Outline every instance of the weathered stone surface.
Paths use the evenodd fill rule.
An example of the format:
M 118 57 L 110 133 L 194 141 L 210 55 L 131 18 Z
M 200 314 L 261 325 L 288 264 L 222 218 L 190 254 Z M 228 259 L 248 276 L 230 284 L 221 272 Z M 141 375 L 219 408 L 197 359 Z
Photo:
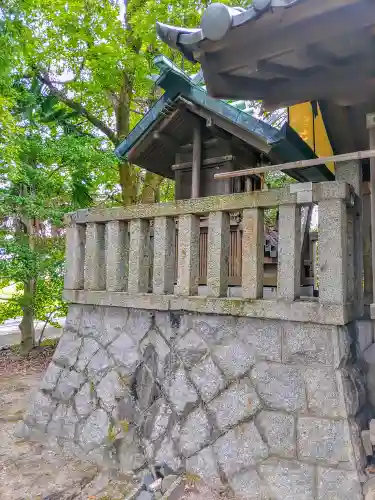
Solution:
M 226 390 L 212 401 L 208 406 L 209 411 L 215 416 L 215 419 L 219 429 L 223 430 L 236 424 L 242 420 L 255 414 L 261 407 L 261 403 L 249 378 L 246 378 L 234 383 Z
M 54 362 L 51 362 L 48 367 L 42 380 L 40 388 L 43 390 L 48 391 L 52 391 L 56 386 L 59 378 L 62 372 L 62 368 L 57 366 Z
M 141 411 L 145 411 L 159 395 L 159 387 L 156 381 L 157 379 L 157 354 L 154 347 L 150 343 L 147 347 L 143 355 L 143 360 L 135 372 L 135 383 L 133 384 L 133 388 L 138 405 Z
M 172 471 L 176 472 L 181 468 L 182 464 L 181 458 L 179 457 L 172 440 L 169 436 L 165 436 L 160 446 L 155 455 L 155 459 L 156 463 L 163 463 L 170 467 Z
M 37 392 L 34 398 L 30 407 L 24 416 L 24 420 L 26 424 L 30 427 L 34 427 L 38 430 L 45 430 L 46 426 L 50 419 L 52 414 L 57 406 L 56 402 L 53 402 L 51 398 L 41 392 Z
M 94 338 L 98 338 L 103 333 L 104 329 L 104 312 L 105 308 L 98 306 L 84 306 L 82 316 L 80 327 L 80 334 L 83 336 L 89 336 Z
M 277 500 L 315 500 L 314 489 L 315 489 L 314 470 L 313 466 L 292 461 L 274 459 L 270 458 L 267 461 L 260 465 L 259 469 L 261 474 L 267 482 L 271 491 L 271 498 Z
M 88 377 L 90 381 L 96 382 L 100 381 L 107 371 L 114 366 L 114 361 L 110 358 L 105 350 L 101 348 L 92 358 L 87 367 Z
M 342 394 L 341 397 L 338 388 L 335 370 L 328 368 L 323 368 L 311 367 L 304 370 L 304 378 L 306 386 L 309 411 L 317 415 L 331 417 L 345 417 L 346 415 L 345 403 Z
M 318 487 L 318 500 L 362 500 L 363 496 L 361 491 L 360 484 L 357 472 L 340 471 L 335 469 L 318 467 L 317 475 Z
M 80 418 L 86 417 L 95 409 L 96 405 L 96 398 L 94 389 L 90 382 L 86 382 L 82 387 L 75 397 L 75 407 L 78 414 Z
M 167 312 L 155 311 L 155 324 L 157 328 L 165 340 L 170 341 L 176 337 L 180 329 L 181 321 L 183 315 L 176 312 L 171 311 Z M 185 334 L 185 331 L 181 332 Z
M 102 331 L 98 332 L 97 340 L 104 346 L 107 346 L 123 333 L 127 331 L 128 310 L 124 308 L 114 307 L 105 308 L 104 313 L 104 327 Z
M 81 371 L 85 370 L 88 364 L 95 354 L 100 349 L 100 345 L 94 339 L 90 338 L 83 338 L 82 344 L 75 367 L 76 371 Z
M 83 306 L 76 304 L 70 304 L 64 326 L 64 329 L 74 334 L 80 334 L 80 326 L 81 320 L 83 313 Z
M 262 360 L 262 359 L 270 361 L 281 362 L 281 348 L 283 328 L 283 323 L 279 321 L 274 321 L 258 319 L 239 318 L 236 328 L 237 334 L 242 341 L 247 345 L 250 346 L 257 360 Z
M 143 310 L 130 309 L 128 318 L 126 326 L 126 330 L 127 334 L 131 336 L 137 344 L 139 343 L 150 329 L 152 324 L 153 312 L 149 311 Z
M 147 334 L 142 341 L 140 345 L 140 349 L 143 355 L 149 345 L 152 345 L 157 355 L 157 372 L 158 376 L 162 376 L 165 360 L 170 352 L 170 348 L 160 333 L 156 329 L 151 329 Z
M 198 389 L 203 400 L 207 402 L 211 400 L 214 396 L 224 388 L 225 384 L 225 380 L 220 371 L 213 361 L 211 357 L 207 357 L 191 369 L 191 378 L 193 382 Z
M 261 362 L 256 364 L 251 374 L 251 376 L 260 397 L 272 408 L 290 411 L 301 410 L 306 410 L 306 399 L 304 381 L 300 370 L 296 367 Z
M 51 420 L 48 425 L 47 432 L 49 436 L 63 438 L 73 441 L 75 436 L 75 427 L 78 422 L 78 418 L 72 407 L 60 403 L 56 409 L 53 415 Z
M 222 485 L 217 466 L 216 459 L 212 447 L 207 447 L 202 450 L 193 456 L 189 458 L 186 462 L 186 470 L 198 476 L 207 484 L 212 488 L 217 489 L 221 489 Z
M 101 409 L 96 409 L 86 421 L 82 428 L 80 433 L 79 438 L 80 445 L 86 453 L 98 447 L 104 443 L 108 435 L 109 421 L 107 413 Z
M 255 357 L 251 347 L 234 337 L 227 339 L 220 345 L 216 346 L 213 350 L 213 356 L 216 361 L 228 379 L 242 375 L 251 368 L 255 362 Z
M 190 367 L 197 363 L 207 351 L 207 345 L 195 331 L 192 330 L 188 332 L 183 337 L 179 339 L 176 345 L 176 350 L 184 363 L 188 367 Z
M 116 371 L 112 370 L 104 377 L 98 385 L 96 389 L 96 393 L 99 399 L 101 406 L 108 412 L 112 412 L 112 411 L 116 405 L 116 398 L 120 399 L 127 389 Z
M 294 458 L 296 455 L 296 437 L 295 420 L 294 416 L 279 412 L 273 411 L 262 411 L 256 418 L 255 422 L 258 429 L 264 440 L 270 448 L 271 453 L 281 456 Z
M 318 418 L 308 417 L 300 417 L 298 421 L 298 434 L 297 443 L 299 456 L 303 459 L 311 459 L 323 462 L 330 465 L 339 465 L 351 469 L 353 466 L 353 459 L 348 425 L 345 420 L 340 420 L 336 421 Z
M 237 319 L 233 317 L 201 315 L 190 318 L 196 332 L 211 346 L 220 345 L 225 339 L 229 339 L 233 337 L 233 334 L 236 330 Z
M 255 469 L 251 469 L 253 470 L 248 470 L 235 474 L 230 481 L 230 485 L 234 493 L 236 498 L 247 500 L 268 500 L 270 499 L 268 487 L 264 481 L 262 481 Z
M 84 380 L 82 375 L 74 371 L 70 371 L 64 370 L 61 375 L 59 379 L 58 383 L 52 395 L 56 399 L 63 401 L 68 401 L 79 388 Z
M 242 424 L 228 432 L 214 443 L 214 449 L 220 465 L 225 474 L 230 477 L 244 468 L 255 465 L 265 459 L 269 453 L 268 447 L 263 441 L 254 423 L 251 422 Z
M 181 427 L 180 442 L 181 453 L 186 457 L 191 456 L 209 442 L 211 431 L 211 427 L 204 409 L 200 407 L 189 414 L 185 422 Z
M 368 430 L 363 430 L 361 433 L 362 443 L 367 457 L 368 456 L 372 456 L 373 452 L 373 445 L 370 438 L 370 431 Z
M 198 395 L 195 389 L 191 383 L 188 379 L 184 370 L 180 368 L 175 374 L 173 378 L 165 382 L 165 387 L 167 392 L 168 398 L 174 408 L 178 414 L 181 414 L 190 407 L 194 406 L 198 400 Z
M 142 434 L 145 438 L 150 440 L 154 442 L 164 435 L 168 427 L 169 422 L 172 415 L 172 411 L 170 407 L 167 403 L 164 398 L 159 398 L 159 399 L 152 404 L 152 405 L 143 416 L 143 421 L 141 429 Z
M 357 335 L 358 344 L 360 352 L 364 352 L 374 341 L 374 336 L 372 320 L 357 320 L 355 323 Z
M 333 346 L 331 338 L 332 333 L 337 327 L 333 326 L 312 324 L 308 323 L 303 324 L 292 322 L 284 323 L 285 330 L 283 344 L 283 361 L 289 363 L 297 363 L 308 364 L 315 363 L 331 365 L 333 361 Z
M 81 339 L 73 333 L 65 332 L 61 338 L 54 354 L 53 360 L 57 365 L 68 368 L 72 367 L 76 362 L 80 346 L 81 346 Z
M 136 341 L 127 333 L 122 333 L 108 348 L 108 352 L 112 355 L 117 364 L 121 365 L 124 374 L 132 374 L 140 360 L 140 355 Z
M 145 463 L 145 458 L 140 446 L 139 439 L 135 427 L 131 427 L 124 435 L 124 436 L 119 443 L 116 443 L 117 454 L 117 458 L 119 462 L 120 466 L 120 471 L 123 473 L 128 473 L 128 472 L 140 469 Z

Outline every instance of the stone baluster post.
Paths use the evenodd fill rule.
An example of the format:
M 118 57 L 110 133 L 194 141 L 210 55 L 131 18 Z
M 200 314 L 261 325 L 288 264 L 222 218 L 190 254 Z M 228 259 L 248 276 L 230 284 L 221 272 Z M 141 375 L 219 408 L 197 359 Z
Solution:
M 163 217 L 156 217 L 154 223 L 154 254 L 153 277 L 153 293 L 158 294 L 173 294 L 174 290 L 174 275 L 176 252 L 175 253 L 176 227 L 175 222 L 173 218 Z
M 177 293 L 184 296 L 197 295 L 198 291 L 199 269 L 199 248 L 200 226 L 200 218 L 194 215 L 188 214 L 179 217 L 178 250 L 178 270 Z
M 318 242 L 319 252 L 319 299 L 320 303 L 337 304 L 346 304 L 348 297 L 348 247 L 347 249 L 348 227 L 347 212 L 345 200 L 341 199 L 328 199 L 319 202 L 319 238 Z
M 65 269 L 64 288 L 68 290 L 74 290 L 83 289 L 84 285 L 84 271 L 85 251 L 86 231 L 86 227 L 82 225 L 73 224 L 66 228 L 66 246 Z
M 277 290 L 278 298 L 292 301 L 300 296 L 301 276 L 301 208 L 297 205 L 293 204 L 280 206 L 279 217 L 278 263 Z
M 128 285 L 128 293 L 147 293 L 149 285 L 150 261 L 150 240 L 149 221 L 142 219 L 135 219 L 130 221 L 130 237 L 129 260 Z
M 228 288 L 229 258 L 230 224 L 229 214 L 224 212 L 214 212 L 209 214 L 208 229 L 207 267 L 207 280 L 208 296 L 215 297 L 226 297 Z
M 108 291 L 123 291 L 127 288 L 129 245 L 128 224 L 122 221 L 111 221 L 106 224 L 106 287 Z
M 106 284 L 105 250 L 105 224 L 95 223 L 88 223 L 86 227 L 86 243 L 85 254 L 84 277 L 84 288 L 87 290 L 105 290 Z
M 264 260 L 264 213 L 262 209 L 255 208 L 253 209 L 247 209 L 243 211 L 242 260 L 242 294 L 243 298 L 258 299 L 263 297 Z

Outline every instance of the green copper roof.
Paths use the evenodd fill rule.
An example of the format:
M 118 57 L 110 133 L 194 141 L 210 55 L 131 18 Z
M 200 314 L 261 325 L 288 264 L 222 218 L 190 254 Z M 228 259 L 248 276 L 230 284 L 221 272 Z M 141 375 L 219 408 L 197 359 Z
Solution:
M 162 71 L 155 83 L 166 91 L 163 95 L 134 128 L 127 137 L 117 148 L 115 152 L 120 159 L 127 158 L 128 153 L 135 147 L 139 146 L 151 130 L 169 114 L 171 109 L 179 100 L 184 99 L 202 108 L 210 114 L 219 117 L 232 125 L 233 135 L 238 131 L 244 132 L 255 138 L 257 143 L 264 145 L 263 151 L 272 163 L 287 162 L 302 159 L 312 158 L 316 156 L 307 144 L 286 124 L 279 130 L 265 122 L 240 109 L 224 101 L 210 97 L 203 87 L 196 85 L 193 79 L 188 76 L 164 57 L 158 57 L 154 62 Z M 333 175 L 325 165 L 318 167 L 312 167 L 308 169 L 289 171 L 290 175 L 300 181 L 312 181 L 316 182 L 333 179 Z

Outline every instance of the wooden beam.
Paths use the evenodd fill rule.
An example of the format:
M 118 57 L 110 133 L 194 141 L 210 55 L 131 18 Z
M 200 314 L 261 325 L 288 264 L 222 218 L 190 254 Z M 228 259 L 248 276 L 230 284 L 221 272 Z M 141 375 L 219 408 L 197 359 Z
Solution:
M 206 159 L 201 162 L 201 166 L 207 166 L 225 162 L 235 160 L 235 156 L 231 155 L 225 155 L 227 156 L 215 157 L 207 159 Z M 193 164 L 192 162 L 185 162 L 181 163 L 175 164 L 171 166 L 172 171 L 181 170 L 188 168 L 191 168 Z
M 195 126 L 193 130 L 193 143 L 192 166 L 192 179 L 191 198 L 198 198 L 200 195 L 200 178 L 202 158 L 202 137 L 201 128 L 200 124 Z
M 350 153 L 325 157 L 308 160 L 299 160 L 294 162 L 258 167 L 251 169 L 247 169 L 230 172 L 220 173 L 214 175 L 214 179 L 219 180 L 245 176 L 276 171 L 283 171 L 292 169 L 312 167 L 315 166 L 323 165 L 330 162 L 340 162 L 365 159 L 370 158 L 375 158 L 375 149 Z

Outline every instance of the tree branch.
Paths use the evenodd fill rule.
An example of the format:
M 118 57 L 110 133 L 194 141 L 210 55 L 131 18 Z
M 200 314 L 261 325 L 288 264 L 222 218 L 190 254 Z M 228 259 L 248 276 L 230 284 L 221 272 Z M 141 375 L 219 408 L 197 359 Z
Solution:
M 47 74 L 38 74 L 38 78 L 41 82 L 47 86 L 51 93 L 53 95 L 60 101 L 84 117 L 93 125 L 100 130 L 103 134 L 107 136 L 110 141 L 115 145 L 117 145 L 117 138 L 115 133 L 101 120 L 88 111 L 87 109 L 78 102 L 74 100 L 69 98 L 64 92 L 60 90 L 55 87 Z

